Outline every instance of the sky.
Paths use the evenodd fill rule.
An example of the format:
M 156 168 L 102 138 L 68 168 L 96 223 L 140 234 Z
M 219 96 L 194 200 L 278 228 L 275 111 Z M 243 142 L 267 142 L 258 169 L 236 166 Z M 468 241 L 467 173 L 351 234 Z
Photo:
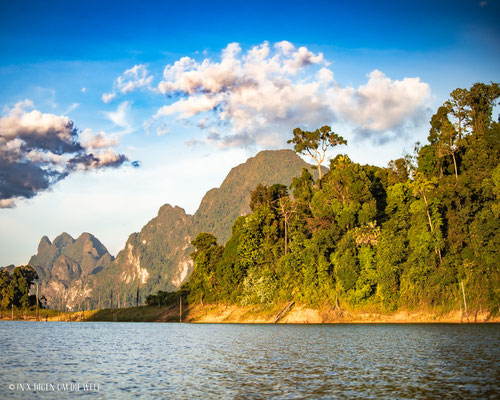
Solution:
M 414 143 L 426 141 L 430 117 L 456 87 L 469 88 L 474 82 L 500 81 L 500 1 L 292 1 L 212 2 L 34 1 L 0 1 L 0 265 L 25 264 L 36 251 L 40 238 L 46 234 L 51 240 L 64 231 L 76 238 L 85 231 L 98 237 L 113 255 L 123 248 L 129 234 L 140 230 L 166 202 L 194 214 L 207 190 L 220 185 L 230 169 L 264 149 L 292 148 L 286 143 L 296 126 L 310 131 L 326 124 L 349 141 L 346 147 L 331 150 L 329 156 L 346 152 L 355 162 L 382 165 L 413 151 Z

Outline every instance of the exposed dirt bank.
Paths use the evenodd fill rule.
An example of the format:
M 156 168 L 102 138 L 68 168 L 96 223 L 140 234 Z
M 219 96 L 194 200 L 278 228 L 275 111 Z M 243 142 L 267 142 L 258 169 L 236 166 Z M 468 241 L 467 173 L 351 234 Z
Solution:
M 465 314 L 458 311 L 443 313 L 425 310 L 419 311 L 402 311 L 386 314 L 362 311 L 348 311 L 331 307 L 313 308 L 293 303 L 281 303 L 270 306 L 257 305 L 243 306 L 215 304 L 184 306 L 182 314 L 182 322 L 199 323 L 290 323 L 295 324 L 332 323 L 467 323 L 500 322 L 500 315 L 492 316 L 486 312 L 470 313 L 468 320 Z M 115 309 L 108 309 L 69 313 L 59 313 L 53 310 L 47 310 L 47 315 L 40 316 L 41 321 L 73 321 L 148 322 L 179 322 L 180 316 L 179 305 L 167 307 L 146 306 Z M 36 320 L 34 313 L 29 315 L 19 314 L 13 317 L 17 320 Z M 2 320 L 10 320 L 12 315 L 4 313 Z
M 300 324 L 315 323 L 435 323 L 500 322 L 500 316 L 492 317 L 486 312 L 469 315 L 468 322 L 465 314 L 460 315 L 460 310 L 447 313 L 440 313 L 425 311 L 401 311 L 390 314 L 385 314 L 348 311 L 326 307 L 318 309 L 311 308 L 301 305 L 294 305 L 276 322 L 281 323 L 296 323 Z M 190 308 L 185 321 L 203 323 L 274 323 L 277 315 L 286 304 L 281 304 L 272 307 L 250 306 L 207 305 L 203 306 L 199 305 Z

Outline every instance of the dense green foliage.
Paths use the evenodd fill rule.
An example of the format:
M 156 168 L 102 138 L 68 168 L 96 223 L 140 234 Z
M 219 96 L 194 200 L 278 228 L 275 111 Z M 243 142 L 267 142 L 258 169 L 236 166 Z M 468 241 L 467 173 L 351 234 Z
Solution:
M 36 271 L 30 266 L 18 266 L 10 273 L 5 269 L 0 269 L 0 307 L 4 310 L 9 309 L 13 306 L 17 308 L 24 308 L 24 309 L 36 306 L 36 295 L 30 295 L 30 289 L 34 282 L 38 277 Z
M 415 155 L 393 161 L 385 168 L 356 164 L 343 154 L 330 161 L 330 169 L 318 183 L 306 169 L 288 187 L 259 185 L 251 195 L 251 213 L 235 220 L 231 237 L 223 248 L 212 234 L 202 233 L 193 241 L 195 269 L 188 284 L 190 302 L 268 303 L 293 300 L 313 305 L 325 304 L 376 308 L 383 311 L 423 308 L 457 309 L 463 305 L 464 294 L 469 311 L 498 309 L 500 298 L 500 234 L 499 225 L 500 167 L 498 162 L 500 147 L 500 124 L 492 119 L 492 111 L 500 94 L 498 83 L 489 85 L 478 83 L 468 90 L 458 88 L 432 118 L 428 144 L 417 144 Z
M 249 203 L 249 194 L 259 184 L 267 185 L 278 184 L 289 185 L 294 177 L 305 167 L 310 166 L 291 150 L 278 150 L 276 151 L 262 151 L 242 164 L 232 169 L 224 180 L 220 187 L 207 192 L 194 216 L 196 228 L 194 235 L 199 232 L 210 232 L 223 244 L 231 237 L 231 228 L 236 218 L 250 212 Z

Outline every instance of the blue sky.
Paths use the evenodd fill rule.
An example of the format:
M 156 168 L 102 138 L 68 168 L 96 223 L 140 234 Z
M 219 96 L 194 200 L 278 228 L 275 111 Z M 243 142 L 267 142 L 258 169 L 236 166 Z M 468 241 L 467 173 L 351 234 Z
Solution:
M 27 263 L 43 234 L 53 238 L 64 230 L 76 237 L 85 230 L 96 235 L 115 256 L 129 234 L 140 229 L 164 203 L 177 204 L 193 214 L 206 190 L 219 185 L 231 168 L 262 149 L 284 148 L 294 126 L 313 128 L 326 123 L 348 139 L 349 146 L 342 150 L 358 162 L 382 165 L 412 149 L 414 141 L 426 139 L 429 117 L 455 87 L 468 87 L 478 81 L 498 81 L 500 68 L 500 2 L 484 1 L 312 2 L 158 2 L 88 1 L 0 2 L 0 161 L 3 169 L 0 205 L 0 265 Z M 46 187 L 32 186 L 28 194 L 24 191 L 33 175 L 19 173 L 34 169 L 46 179 Z M 57 135 L 59 142 L 49 141 L 49 135 Z M 131 161 L 140 161 L 140 167 L 135 168 Z

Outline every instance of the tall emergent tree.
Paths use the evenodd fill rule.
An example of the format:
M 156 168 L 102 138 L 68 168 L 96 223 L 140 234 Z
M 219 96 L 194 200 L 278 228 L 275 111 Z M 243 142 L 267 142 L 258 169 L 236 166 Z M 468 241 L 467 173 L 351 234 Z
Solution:
M 319 181 L 321 182 L 322 176 L 321 165 L 325 159 L 327 148 L 339 145 L 347 145 L 347 141 L 341 136 L 332 131 L 330 127 L 325 125 L 319 129 L 312 131 L 304 131 L 299 128 L 295 128 L 293 131 L 294 138 L 286 142 L 289 143 L 293 143 L 295 152 L 299 154 L 309 154 L 316 162 L 318 166 Z

